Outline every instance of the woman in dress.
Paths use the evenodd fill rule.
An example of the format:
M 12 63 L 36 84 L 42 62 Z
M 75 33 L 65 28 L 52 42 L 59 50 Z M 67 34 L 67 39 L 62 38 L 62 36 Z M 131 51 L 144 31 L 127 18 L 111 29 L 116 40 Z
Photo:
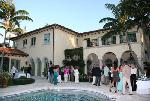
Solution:
M 113 75 L 112 79 L 113 78 L 110 88 L 110 92 L 113 91 L 111 90 L 114 85 L 115 89 L 115 93 L 117 93 L 117 86 L 120 79 L 119 76 L 119 74 L 117 66 L 115 66 L 111 68 L 113 69 L 111 70 Z
M 58 78 L 58 67 L 56 65 L 54 68 L 54 85 L 57 85 L 58 81 L 57 76 Z
M 80 69 L 76 66 L 74 70 L 75 82 L 75 83 L 79 83 L 79 73 L 78 69 Z
M 119 69 L 118 67 L 120 81 L 118 83 L 117 89 L 119 93 L 122 93 L 123 89 L 123 77 L 122 70 L 122 66 L 120 64 Z

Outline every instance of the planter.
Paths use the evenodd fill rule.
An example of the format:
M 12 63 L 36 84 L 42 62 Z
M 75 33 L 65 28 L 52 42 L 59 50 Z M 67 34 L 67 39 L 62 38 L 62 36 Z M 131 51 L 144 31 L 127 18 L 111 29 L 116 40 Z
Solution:
M 2 78 L 2 87 L 4 88 L 8 87 L 8 80 L 6 78 Z

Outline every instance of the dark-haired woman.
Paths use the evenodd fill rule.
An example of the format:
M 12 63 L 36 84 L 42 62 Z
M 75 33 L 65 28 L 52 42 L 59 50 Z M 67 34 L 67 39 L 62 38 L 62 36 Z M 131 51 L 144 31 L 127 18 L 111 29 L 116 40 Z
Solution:
M 115 87 L 115 93 L 117 93 L 117 87 L 119 80 L 120 82 L 119 74 L 117 66 L 114 66 L 114 68 L 113 66 L 111 71 L 113 75 L 112 79 L 113 78 L 110 88 L 110 92 L 113 91 L 111 90 L 114 85 Z

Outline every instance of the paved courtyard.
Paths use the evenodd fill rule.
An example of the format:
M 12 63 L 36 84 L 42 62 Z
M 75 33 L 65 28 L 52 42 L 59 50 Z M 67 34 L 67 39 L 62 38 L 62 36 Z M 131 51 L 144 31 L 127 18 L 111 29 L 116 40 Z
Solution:
M 49 83 L 48 82 L 46 79 L 38 77 L 34 78 L 36 79 L 35 83 L 26 85 L 11 86 L 6 88 L 0 88 L 0 96 L 4 96 L 14 94 L 20 93 L 33 91 L 43 89 L 78 89 L 92 91 L 98 92 L 106 95 L 110 97 L 111 98 L 116 98 L 116 101 L 150 101 L 150 95 L 142 95 L 136 94 L 136 93 L 135 91 L 133 95 L 125 95 L 114 93 L 110 93 L 109 90 L 109 86 L 107 86 L 103 85 L 99 87 L 91 85 L 91 83 L 86 82 L 82 82 L 78 84 L 73 83 L 75 82 L 61 83 L 56 86 L 53 85 Z

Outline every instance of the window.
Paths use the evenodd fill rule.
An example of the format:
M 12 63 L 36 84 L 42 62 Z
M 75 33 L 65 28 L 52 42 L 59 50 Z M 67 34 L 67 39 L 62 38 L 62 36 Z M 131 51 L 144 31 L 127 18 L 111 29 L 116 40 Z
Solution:
M 76 45 L 79 46 L 78 43 L 79 45 L 78 41 L 80 40 L 76 39 Z
M 11 67 L 14 66 L 18 69 L 19 69 L 20 65 L 20 60 L 16 59 L 11 59 Z
M 137 42 L 136 35 L 136 33 L 134 32 L 128 32 L 128 38 L 129 42 Z
M 113 35 L 111 38 L 111 44 L 116 44 L 116 36 Z
M 92 39 L 92 46 L 98 46 L 98 39 Z
M 17 46 L 17 42 L 13 42 L 13 47 L 16 48 L 17 48 L 18 44 Z
M 116 36 L 114 34 L 113 36 L 105 38 L 100 39 L 102 40 L 102 45 L 105 45 L 116 44 Z
M 123 35 L 120 35 L 120 43 L 126 43 L 126 38 L 125 34 L 121 34 Z
M 90 38 L 85 38 L 87 39 L 83 39 L 87 41 L 87 47 L 91 47 L 92 45 L 91 40 L 90 42 Z
M 128 38 L 129 42 L 137 42 L 136 35 L 136 33 L 134 32 L 128 32 Z M 120 43 L 126 43 L 126 38 L 125 34 L 121 34 L 123 35 L 120 35 Z
M 49 44 L 50 42 L 50 33 L 46 34 L 44 34 L 44 44 Z
M 36 37 L 32 37 L 34 38 L 31 38 L 31 46 L 34 46 L 36 42 Z
M 26 39 L 24 40 L 23 41 L 23 46 L 24 48 L 26 44 L 27 46 L 27 39 Z

